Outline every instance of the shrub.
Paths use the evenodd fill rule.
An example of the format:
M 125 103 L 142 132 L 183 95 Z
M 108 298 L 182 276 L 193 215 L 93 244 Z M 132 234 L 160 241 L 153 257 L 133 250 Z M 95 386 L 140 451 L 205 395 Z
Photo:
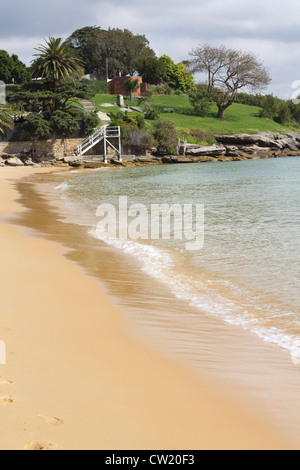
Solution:
M 194 109 L 196 115 L 202 116 L 203 117 L 208 115 L 211 109 L 211 103 L 213 102 L 213 98 L 212 94 L 208 91 L 208 87 L 205 85 L 200 84 L 189 93 L 189 98 L 190 102 Z
M 216 139 L 211 134 L 203 132 L 202 130 L 198 129 L 190 129 L 188 133 L 185 136 L 187 139 L 189 143 L 191 143 L 203 145 L 203 144 L 208 145 L 212 145 L 217 143 Z
M 158 120 L 154 122 L 153 129 L 153 135 L 158 144 L 157 149 L 158 153 L 167 154 L 176 154 L 177 142 L 177 137 L 175 123 L 172 121 L 168 121 Z
M 132 146 L 134 146 L 145 149 L 150 149 L 157 146 L 157 143 L 153 135 L 149 132 L 142 130 L 133 130 L 131 131 L 130 131 L 128 136 L 127 143 Z
M 145 120 L 144 115 L 138 112 L 127 112 L 117 111 L 117 113 L 112 112 L 108 114 L 111 120 L 111 126 L 120 126 L 121 131 L 121 135 L 123 139 L 128 140 L 130 132 L 135 130 L 144 129 L 146 128 L 146 124 Z
M 159 111 L 158 108 L 149 102 L 145 101 L 144 106 L 145 116 L 144 114 L 145 119 L 153 120 L 157 119 L 159 115 Z
M 58 137 L 65 138 L 69 137 L 79 128 L 78 123 L 74 120 L 70 114 L 62 111 L 56 111 L 52 116 L 50 120 L 50 124 L 52 132 Z
M 171 87 L 167 84 L 163 84 L 161 85 L 157 85 L 149 87 L 149 91 L 154 95 L 171 95 L 172 91 Z
M 45 119 L 43 114 L 30 114 L 24 119 L 24 123 L 22 125 L 22 129 L 24 133 L 27 138 L 31 138 L 35 140 L 40 140 L 48 137 L 51 132 L 50 123 Z
M 94 111 L 92 112 L 86 113 L 84 118 L 85 128 L 85 135 L 87 136 L 91 135 L 94 131 L 94 129 L 98 127 L 101 123 L 101 119 L 98 117 L 97 112 L 98 111 Z

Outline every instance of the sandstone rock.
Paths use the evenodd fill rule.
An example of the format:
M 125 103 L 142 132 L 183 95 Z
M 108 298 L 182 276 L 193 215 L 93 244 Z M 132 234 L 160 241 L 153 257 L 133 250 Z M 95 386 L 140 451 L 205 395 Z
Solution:
M 223 145 L 214 145 L 210 146 L 199 146 L 196 148 L 188 148 L 186 152 L 186 155 L 197 156 L 216 156 L 225 155 L 226 153 L 226 147 Z
M 179 156 L 175 157 L 175 156 L 171 158 L 171 163 L 191 163 L 194 161 L 190 158 L 182 156 Z
M 17 157 L 18 159 L 19 155 L 20 154 L 14 154 L 2 153 L 1 157 L 3 158 L 1 159 L 5 159 L 4 160 Z
M 25 166 L 33 166 L 37 165 L 31 160 L 33 159 L 29 158 L 25 160 L 24 163 Z
M 282 135 L 277 133 L 265 132 L 267 133 L 253 134 L 246 134 L 224 135 L 219 135 L 215 136 L 216 140 L 224 145 L 229 146 L 231 145 L 236 146 L 256 146 L 261 148 L 265 148 L 280 149 L 289 148 L 293 150 L 298 150 L 300 147 L 300 137 L 299 133 L 293 133 Z
M 12 157 L 14 158 L 10 158 L 6 160 L 6 165 L 11 166 L 24 166 L 24 163 L 17 157 Z
M 119 166 L 125 166 L 123 162 L 118 160 L 119 159 L 111 159 L 110 162 L 111 164 Z
M 76 162 L 80 161 L 79 160 L 79 158 L 74 156 L 69 156 L 71 157 L 64 157 L 62 161 L 65 163 Z
M 107 167 L 107 164 L 99 162 L 84 162 L 84 168 L 89 169 L 95 169 L 105 167 Z
M 229 145 L 225 145 L 226 151 L 226 156 L 231 157 L 235 157 L 240 155 L 240 154 L 244 152 L 237 146 Z
M 158 160 L 157 159 L 157 158 L 151 155 L 148 155 L 144 156 L 139 156 L 134 158 L 134 161 L 139 162 L 151 163 Z M 126 160 L 129 161 L 131 160 Z
M 55 154 L 49 153 L 47 154 L 45 154 L 41 156 L 41 160 L 44 161 L 52 161 L 56 159 L 54 155 Z
M 286 149 L 286 148 L 296 151 L 300 148 L 300 143 L 296 140 L 292 138 L 288 138 L 282 138 L 281 139 L 277 141 L 280 146 L 281 149 Z

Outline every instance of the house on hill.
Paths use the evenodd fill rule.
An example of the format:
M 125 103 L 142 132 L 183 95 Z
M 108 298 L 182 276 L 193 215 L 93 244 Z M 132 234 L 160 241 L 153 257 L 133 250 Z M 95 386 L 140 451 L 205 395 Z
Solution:
M 117 77 L 110 81 L 109 82 L 109 88 L 110 94 L 119 95 L 126 95 L 126 90 L 124 89 L 124 85 L 126 81 L 130 78 L 136 80 L 136 78 L 139 82 L 139 87 L 135 93 L 135 96 L 139 97 L 141 94 L 147 91 L 147 84 L 142 82 L 143 81 L 142 77 L 135 77 L 123 76 L 121 77 Z

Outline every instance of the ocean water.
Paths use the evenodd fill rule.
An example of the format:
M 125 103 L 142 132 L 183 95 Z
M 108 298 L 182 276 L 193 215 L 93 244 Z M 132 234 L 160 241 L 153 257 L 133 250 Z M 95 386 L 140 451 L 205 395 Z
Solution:
M 62 198 L 76 217 L 76 222 L 84 225 L 91 235 L 137 258 L 141 264 L 141 269 L 169 288 L 175 297 L 182 299 L 206 314 L 220 318 L 229 323 L 239 325 L 267 341 L 275 343 L 289 351 L 294 361 L 300 362 L 300 157 L 224 163 L 204 164 L 149 166 L 115 170 L 101 170 L 86 174 L 81 173 L 56 187 Z M 176 226 L 168 239 L 133 239 L 122 236 L 112 236 L 95 230 L 98 222 L 97 209 L 100 204 L 109 204 L 116 209 L 117 221 L 119 214 L 119 197 L 128 197 L 128 205 L 141 204 L 150 211 L 152 204 L 204 205 L 204 243 L 201 249 L 191 251 L 187 249 L 186 240 L 175 239 Z

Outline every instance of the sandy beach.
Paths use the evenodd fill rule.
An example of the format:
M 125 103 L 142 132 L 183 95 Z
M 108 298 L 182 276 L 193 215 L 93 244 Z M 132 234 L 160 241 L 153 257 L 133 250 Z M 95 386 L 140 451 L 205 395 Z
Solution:
M 114 299 L 107 296 L 99 283 L 63 256 L 63 247 L 56 243 L 32 236 L 19 227 L 2 222 L 0 224 L 0 270 L 1 274 L 0 293 L 1 302 L 0 339 L 5 342 L 7 349 L 7 364 L 0 366 L 0 450 L 45 449 L 72 450 L 103 449 L 108 450 L 175 449 L 290 449 L 292 444 L 262 416 L 258 417 L 248 408 L 219 396 L 214 396 L 208 388 L 192 378 L 184 368 L 143 345 L 127 333 L 126 321 L 122 311 L 116 306 Z M 50 169 L 4 168 L 0 170 L 0 215 L 23 210 L 15 200 L 17 195 L 13 180 Z

